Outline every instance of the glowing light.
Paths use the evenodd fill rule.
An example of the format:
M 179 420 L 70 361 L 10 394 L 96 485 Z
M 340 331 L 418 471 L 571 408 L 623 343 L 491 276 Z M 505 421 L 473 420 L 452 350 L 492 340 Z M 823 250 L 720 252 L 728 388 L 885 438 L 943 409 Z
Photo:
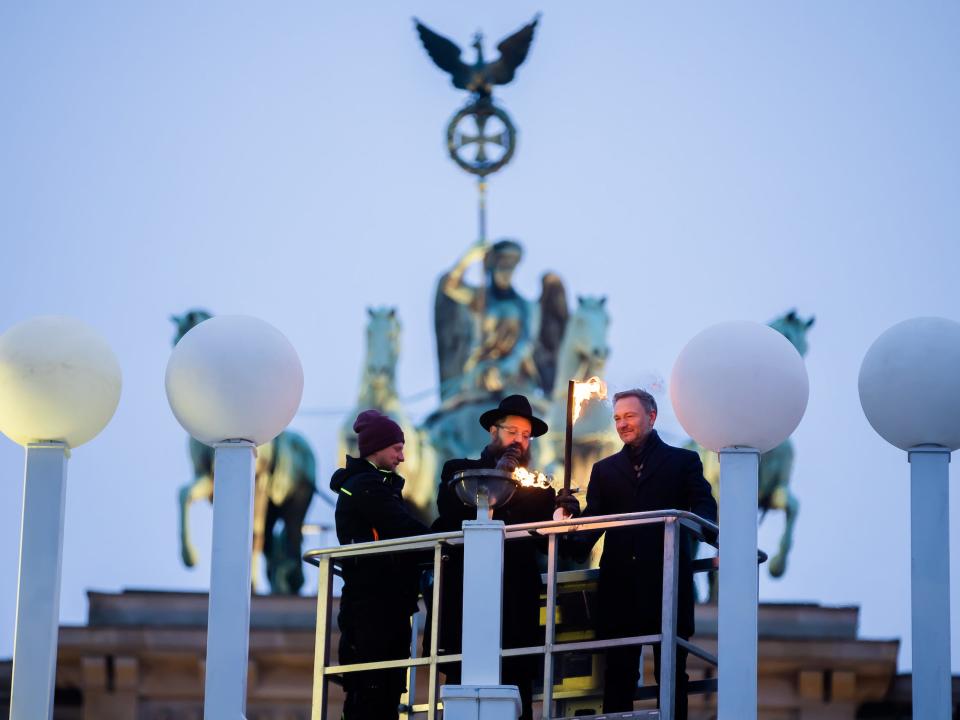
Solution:
M 26 445 L 36 442 L 59 441 L 74 449 L 97 436 L 111 420 L 121 398 L 122 374 L 116 356 L 100 333 L 76 318 L 58 316 L 42 316 L 27 320 L 8 329 L 0 337 L 0 431 L 19 444 Z
M 583 382 L 574 382 L 574 400 L 572 420 L 575 424 L 582 411 L 584 404 L 589 400 L 595 397 L 603 401 L 607 396 L 607 388 L 606 383 L 597 376 L 594 376 Z
M 551 478 L 538 471 L 532 471 L 519 467 L 514 470 L 512 478 L 524 487 L 533 487 L 543 489 L 547 489 L 552 487 Z
M 211 445 L 227 440 L 243 439 L 261 445 L 273 439 L 288 425 L 300 404 L 303 388 L 303 369 L 295 349 L 280 331 L 264 321 L 253 317 L 221 315 L 195 325 L 175 346 L 168 362 L 165 381 L 168 400 L 176 418 L 188 433 L 201 442 Z

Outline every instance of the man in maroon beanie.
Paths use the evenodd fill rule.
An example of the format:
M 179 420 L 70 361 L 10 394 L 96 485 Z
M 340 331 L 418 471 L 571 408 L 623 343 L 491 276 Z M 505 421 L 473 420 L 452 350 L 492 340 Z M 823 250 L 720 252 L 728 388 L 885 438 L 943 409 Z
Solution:
M 346 456 L 345 467 L 334 472 L 330 486 L 338 495 L 335 514 L 337 535 L 342 545 L 430 533 L 430 529 L 417 520 L 400 494 L 405 480 L 395 470 L 403 460 L 404 435 L 400 426 L 388 417 L 374 410 L 359 413 L 353 427 L 359 442 L 359 458 Z M 343 560 L 342 568 L 344 582 L 338 618 L 340 628 L 339 663 L 345 664 L 409 658 L 411 617 L 417 610 L 420 573 L 415 557 L 410 552 Z M 345 674 L 343 683 L 346 693 L 342 720 L 397 720 L 400 697 L 405 687 L 405 672 L 402 668 Z

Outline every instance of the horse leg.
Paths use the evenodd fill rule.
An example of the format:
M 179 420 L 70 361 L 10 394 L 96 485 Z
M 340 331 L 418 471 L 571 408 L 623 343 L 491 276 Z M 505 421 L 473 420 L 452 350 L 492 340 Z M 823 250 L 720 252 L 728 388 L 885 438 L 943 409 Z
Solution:
M 759 472 L 758 497 L 760 508 L 765 512 L 770 509 L 784 510 L 786 519 L 784 531 L 780 541 L 777 553 L 769 561 L 769 572 L 772 577 L 781 577 L 786 569 L 787 557 L 792 544 L 793 525 L 797 513 L 798 503 L 790 492 L 789 484 L 792 471 L 794 454 L 792 442 L 788 439 L 772 450 L 761 456 Z
M 278 507 L 271 502 L 267 502 L 263 510 L 260 541 L 259 545 L 255 550 L 254 558 L 257 562 L 258 572 L 261 557 L 265 563 L 267 579 L 270 594 L 284 594 L 277 589 L 275 579 L 276 542 L 274 531 L 277 521 L 281 516 Z
M 194 567 L 197 560 L 197 554 L 190 538 L 189 521 L 189 507 L 194 501 L 206 498 L 211 500 L 213 489 L 213 479 L 208 475 L 204 475 L 181 487 L 178 494 L 179 506 L 180 543 L 181 557 L 183 564 L 187 567 Z
M 265 554 L 272 595 L 297 595 L 304 582 L 301 557 L 302 549 L 302 528 L 313 494 L 313 485 L 306 482 L 299 482 L 281 506 L 269 505 L 267 517 L 267 528 L 265 534 Z M 278 518 L 283 520 L 284 528 L 279 538 L 273 535 L 272 528 Z
M 261 558 L 269 553 L 266 544 L 266 537 L 272 524 L 268 516 L 270 503 L 267 493 L 270 477 L 267 472 L 259 472 L 255 479 L 255 489 L 253 513 L 253 533 L 251 541 L 251 586 L 254 593 L 259 592 L 259 585 Z
M 788 487 L 780 487 L 774 494 L 771 507 L 784 510 L 785 514 L 785 525 L 783 534 L 780 541 L 777 554 L 770 560 L 769 571 L 772 577 L 780 577 L 785 573 L 788 555 L 792 547 L 794 528 L 799 509 L 799 501 L 791 494 Z

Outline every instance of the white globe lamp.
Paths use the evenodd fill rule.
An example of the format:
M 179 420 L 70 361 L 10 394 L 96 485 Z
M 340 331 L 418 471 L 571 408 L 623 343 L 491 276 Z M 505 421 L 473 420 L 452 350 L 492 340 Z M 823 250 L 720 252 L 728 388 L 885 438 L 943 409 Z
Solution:
M 859 374 L 859 393 L 863 411 L 874 430 L 890 444 L 907 451 L 921 445 L 936 445 L 952 451 L 960 447 L 960 323 L 948 319 L 935 317 L 919 317 L 901 322 L 881 334 L 866 353 Z
M 245 316 L 218 316 L 198 324 L 183 336 L 173 350 L 166 369 L 166 394 L 175 417 L 192 437 L 215 448 L 214 473 L 215 482 L 211 580 L 208 618 L 205 690 L 205 717 L 243 718 L 245 712 L 248 658 L 255 448 L 281 434 L 298 409 L 303 391 L 303 370 L 295 349 L 281 332 L 261 319 Z
M 678 419 L 685 431 L 701 445 L 717 452 L 728 447 L 751 447 L 761 453 L 770 450 L 788 438 L 798 425 L 806 409 L 809 391 L 806 369 L 802 357 L 785 337 L 768 326 L 751 322 L 727 322 L 707 328 L 690 340 L 679 354 L 672 371 L 670 395 Z
M 720 452 L 720 525 L 721 530 L 718 635 L 719 681 L 718 720 L 755 720 L 757 716 L 757 623 L 758 587 L 756 510 L 757 506 L 759 454 L 780 445 L 796 428 L 805 413 L 810 388 L 803 358 L 786 338 L 768 326 L 751 322 L 728 322 L 709 327 L 694 337 L 681 351 L 672 370 L 670 395 L 676 416 L 687 433 L 705 448 Z
M 0 339 L 0 431 L 19 444 L 26 446 L 32 443 L 59 442 L 75 449 L 98 435 L 111 419 L 118 405 L 122 384 L 120 366 L 111 348 L 98 332 L 80 320 L 61 316 L 45 316 L 27 320 L 7 330 Z
M 121 392 L 121 370 L 112 349 L 97 331 L 75 318 L 47 315 L 27 320 L 7 330 L 0 338 L 0 431 L 26 448 L 26 453 L 11 705 L 11 718 L 51 717 L 56 661 L 68 449 L 77 447 L 99 435 L 115 413 Z
M 245 440 L 260 445 L 273 439 L 289 424 L 299 407 L 303 388 L 303 370 L 297 353 L 287 338 L 273 326 L 257 318 L 246 316 L 217 316 L 202 322 L 186 333 L 173 349 L 166 371 L 166 392 L 174 415 L 187 432 L 202 443 L 212 445 L 229 440 Z
M 960 447 L 960 323 L 939 317 L 918 317 L 901 322 L 882 333 L 867 351 L 859 375 L 859 391 L 862 408 L 873 429 L 890 444 L 907 451 L 911 470 L 911 564 L 913 679 L 913 716 L 938 720 L 949 720 L 951 714 L 950 600 L 949 577 L 949 465 L 951 452 Z

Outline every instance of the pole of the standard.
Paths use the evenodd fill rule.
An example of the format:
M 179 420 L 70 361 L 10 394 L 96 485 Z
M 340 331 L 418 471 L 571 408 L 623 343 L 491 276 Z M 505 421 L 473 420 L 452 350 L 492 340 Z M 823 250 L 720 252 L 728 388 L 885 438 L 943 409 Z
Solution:
M 213 516 L 212 563 L 208 616 L 204 714 L 204 720 L 239 720 L 244 717 L 246 699 L 251 591 L 251 562 L 255 449 L 254 444 L 246 441 L 229 441 L 215 445 L 214 475 L 215 481 Z
M 467 685 L 499 685 L 501 644 L 504 525 L 502 521 L 478 517 L 478 520 L 463 522 L 464 540 L 464 566 L 463 611 L 464 625 L 462 633 L 462 684 Z
M 911 467 L 911 573 L 913 681 L 912 685 L 913 717 L 928 720 L 951 720 L 950 593 L 949 570 L 949 474 L 950 450 L 936 446 L 919 446 L 910 449 L 908 456 Z
M 19 577 L 10 710 L 10 720 L 48 720 L 52 717 L 57 649 L 66 476 L 68 451 L 63 443 L 28 444 L 26 454 L 19 566 Z
M 500 685 L 504 525 L 502 521 L 490 519 L 490 513 L 480 506 L 477 520 L 463 522 L 464 547 L 463 619 L 462 634 L 462 685 L 444 685 L 441 689 L 445 720 L 516 720 L 522 711 L 518 687 Z
M 757 720 L 757 651 L 758 605 L 757 527 L 756 522 L 758 486 L 759 452 L 753 448 L 730 447 L 720 450 L 720 554 L 718 628 L 718 720 Z
M 477 184 L 478 190 L 478 242 L 485 243 L 487 239 L 487 224 L 486 201 L 486 192 L 487 186 L 485 176 L 478 176 L 478 180 Z

